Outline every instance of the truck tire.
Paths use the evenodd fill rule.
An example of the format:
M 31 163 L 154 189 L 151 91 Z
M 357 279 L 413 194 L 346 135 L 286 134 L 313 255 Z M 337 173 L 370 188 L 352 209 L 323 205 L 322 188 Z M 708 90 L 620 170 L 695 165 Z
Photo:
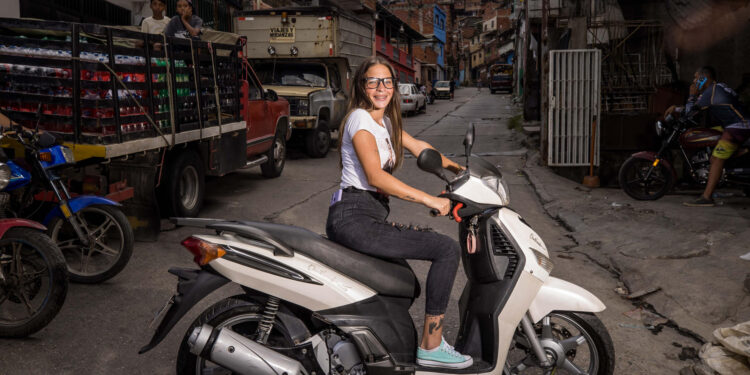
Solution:
M 261 165 L 261 171 L 263 176 L 267 178 L 274 178 L 280 176 L 285 165 L 286 155 L 286 142 L 285 135 L 282 128 L 278 127 L 273 142 L 273 144 L 267 153 L 268 160 Z
M 308 132 L 305 141 L 306 151 L 309 156 L 313 158 L 324 158 L 330 149 L 331 135 L 326 120 L 320 119 L 318 122 L 317 128 Z
M 168 173 L 163 192 L 163 201 L 168 215 L 179 217 L 196 217 L 202 207 L 205 191 L 205 171 L 200 158 L 193 150 L 184 150 L 177 155 L 169 164 Z

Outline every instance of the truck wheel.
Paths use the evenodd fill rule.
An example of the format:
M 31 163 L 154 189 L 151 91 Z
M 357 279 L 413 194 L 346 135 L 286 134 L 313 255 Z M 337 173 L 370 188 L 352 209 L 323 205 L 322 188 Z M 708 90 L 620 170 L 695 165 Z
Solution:
M 205 172 L 200 159 L 196 153 L 192 151 L 185 150 L 177 155 L 177 156 L 169 165 L 168 174 L 164 192 L 164 199 L 165 207 L 169 215 L 180 217 L 193 217 L 197 215 L 202 207 L 205 191 Z
M 306 151 L 309 156 L 313 158 L 324 158 L 330 149 L 331 135 L 326 121 L 321 119 L 318 122 L 317 128 L 311 131 L 306 134 Z
M 286 142 L 284 133 L 281 129 L 277 129 L 272 145 L 267 154 L 268 160 L 261 165 L 261 171 L 263 176 L 267 178 L 274 178 L 280 176 L 285 165 L 286 155 Z

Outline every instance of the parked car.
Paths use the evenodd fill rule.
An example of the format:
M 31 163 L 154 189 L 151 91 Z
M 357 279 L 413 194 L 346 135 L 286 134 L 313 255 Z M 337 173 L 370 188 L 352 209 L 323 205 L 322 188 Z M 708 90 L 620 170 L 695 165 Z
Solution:
M 433 91 L 435 98 L 439 98 L 450 99 L 450 82 L 448 81 L 438 81 L 435 85 Z
M 513 66 L 509 64 L 494 64 L 490 69 L 490 89 L 492 94 L 498 91 L 505 91 L 509 93 L 513 91 L 513 84 L 512 80 L 513 74 Z
M 425 95 L 422 94 L 415 84 L 407 83 L 403 84 L 399 84 L 399 89 L 401 96 L 401 112 L 405 114 L 417 112 L 417 111 L 422 112 L 426 111 L 426 100 Z

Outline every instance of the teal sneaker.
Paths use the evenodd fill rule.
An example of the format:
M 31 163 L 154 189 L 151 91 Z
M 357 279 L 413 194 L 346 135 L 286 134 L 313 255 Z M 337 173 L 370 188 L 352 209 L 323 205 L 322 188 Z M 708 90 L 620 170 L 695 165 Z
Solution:
M 418 348 L 417 353 L 417 363 L 419 366 L 440 368 L 461 369 L 467 368 L 473 364 L 473 359 L 469 356 L 460 354 L 442 338 L 441 344 L 436 348 L 429 350 Z

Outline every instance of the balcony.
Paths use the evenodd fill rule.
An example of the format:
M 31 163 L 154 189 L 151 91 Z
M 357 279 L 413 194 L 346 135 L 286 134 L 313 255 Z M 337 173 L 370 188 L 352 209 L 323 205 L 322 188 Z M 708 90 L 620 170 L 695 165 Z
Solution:
M 409 54 L 405 51 L 400 50 L 395 46 L 385 40 L 382 36 L 376 35 L 376 46 L 378 46 L 377 51 L 384 56 L 389 59 L 392 63 L 396 63 L 400 65 L 409 69 L 413 70 L 413 56 Z

